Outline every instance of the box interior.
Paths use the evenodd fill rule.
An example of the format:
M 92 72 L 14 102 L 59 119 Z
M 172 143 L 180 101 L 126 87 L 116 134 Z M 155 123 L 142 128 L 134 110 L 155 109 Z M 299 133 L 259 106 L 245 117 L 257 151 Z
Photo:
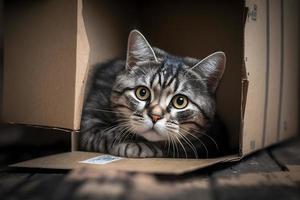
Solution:
M 20 113 L 24 115 L 19 117 L 11 116 L 5 120 L 20 123 L 64 128 L 76 131 L 80 128 L 80 118 L 82 106 L 88 83 L 88 73 L 93 70 L 93 65 L 115 57 L 125 57 L 127 38 L 130 30 L 134 28 L 139 29 L 145 36 L 151 45 L 163 49 L 172 54 L 193 57 L 201 59 L 216 51 L 224 51 L 227 58 L 225 72 L 217 93 L 217 110 L 228 129 L 231 148 L 237 153 L 240 147 L 242 114 L 242 73 L 244 53 L 244 27 L 245 9 L 243 1 L 232 1 L 228 2 L 214 1 L 153 1 L 149 2 L 129 1 L 125 3 L 105 0 L 101 1 L 83 0 L 78 0 L 75 10 L 71 8 L 67 1 L 60 1 L 52 4 L 48 1 L 38 2 L 32 1 L 28 6 L 33 15 L 26 22 L 27 24 L 36 17 L 36 13 L 41 7 L 48 8 L 48 15 L 52 16 L 51 9 L 68 8 L 72 16 L 64 19 L 66 23 L 71 22 L 76 24 L 74 32 L 74 26 L 69 33 L 73 36 L 64 41 L 71 40 L 72 49 L 62 49 L 62 53 L 53 57 L 48 63 L 38 62 L 33 66 L 42 66 L 46 69 L 36 67 L 31 70 L 30 51 L 22 57 L 19 63 L 14 63 L 15 68 L 25 61 L 25 67 L 23 73 L 28 74 L 20 80 L 27 83 L 26 88 L 35 88 L 32 73 L 41 78 L 50 73 L 48 78 L 53 80 L 44 80 L 45 84 L 36 89 L 36 94 L 27 95 L 26 91 L 21 89 L 15 97 L 8 94 L 13 89 L 20 88 L 20 81 L 12 83 L 7 80 L 4 86 L 4 108 L 7 107 L 7 114 L 18 115 L 17 110 L 13 109 L 14 105 L 20 103 L 20 99 L 26 97 L 28 104 L 36 106 L 27 108 L 22 107 Z M 13 166 L 55 168 L 62 166 L 67 169 L 67 165 L 60 165 L 63 160 L 68 158 L 78 162 L 83 154 L 74 152 L 62 156 L 46 157 L 36 161 L 21 163 Z M 184 171 L 200 168 L 219 162 L 232 160 L 238 158 L 234 156 L 224 157 L 215 159 L 191 160 L 185 160 L 181 165 L 177 165 L 176 169 Z M 68 116 L 64 116 L 64 109 L 60 107 L 51 115 L 43 109 L 57 103 L 61 100 L 68 109 Z M 40 30 L 45 21 L 38 20 L 35 27 L 32 31 L 37 31 L 42 35 L 40 39 L 50 42 L 52 38 L 42 38 L 43 35 L 50 35 Z M 16 68 L 6 72 L 6 79 L 18 80 L 20 74 L 12 73 Z M 37 114 L 44 110 L 44 118 L 31 118 L 28 114 L 32 109 Z M 56 92 L 52 99 L 44 100 L 47 96 L 48 87 Z M 37 44 L 37 50 L 43 49 L 42 55 L 46 56 L 48 51 L 44 49 L 46 44 Z M 126 161 L 132 159 L 125 159 L 119 162 L 132 162 L 132 164 L 148 162 L 147 158 L 142 161 Z M 76 149 L 76 133 L 72 132 L 73 150 Z M 16 10 L 10 19 L 16 24 L 18 14 Z M 70 53 L 70 63 L 64 62 L 65 52 Z M 172 166 L 172 159 L 158 159 L 160 163 L 170 160 L 170 164 L 165 166 Z M 30 29 L 26 36 L 31 38 L 31 42 L 35 42 Z M 85 152 L 86 158 L 100 154 Z M 13 36 L 22 38 L 23 27 L 18 27 L 21 34 Z M 55 13 L 55 19 L 59 20 L 63 13 Z M 64 76 L 50 75 L 61 71 Z M 14 43 L 10 50 L 17 48 L 15 41 L 8 41 Z M 61 61 L 68 66 L 55 65 Z M 57 26 L 53 24 L 54 31 L 60 31 Z M 16 29 L 12 24 L 9 34 Z M 173 171 L 172 167 L 167 167 L 165 171 Z M 157 161 L 149 160 L 152 166 Z M 143 167 L 138 167 L 137 171 L 143 171 Z M 64 88 L 66 81 L 70 88 Z M 58 43 L 65 38 L 59 37 Z M 37 94 L 39 90 L 46 92 L 44 93 Z M 18 4 L 17 9 L 24 9 Z M 69 76 L 71 80 L 65 79 L 65 76 Z M 75 163 L 68 168 L 76 167 Z M 49 66 L 54 68 L 48 72 Z M 25 51 L 25 45 L 21 49 Z M 63 71 L 68 68 L 71 71 Z M 64 93 L 67 89 L 70 93 Z M 35 111 L 37 105 L 41 105 Z M 57 52 L 54 47 L 53 52 Z M 37 99 L 37 95 L 42 97 Z M 161 168 L 156 171 L 161 172 Z
M 20 166 L 50 168 L 73 168 L 79 166 L 77 162 L 83 159 L 102 154 L 76 151 L 77 133 L 80 127 L 81 110 L 88 84 L 88 75 L 94 65 L 116 57 L 125 57 L 128 33 L 134 28 L 139 29 L 151 44 L 176 55 L 203 58 L 216 51 L 225 51 L 227 58 L 226 69 L 217 93 L 217 111 L 228 128 L 230 145 L 235 155 L 229 159 L 225 157 L 214 159 L 189 160 L 174 162 L 170 159 L 149 159 L 139 160 L 125 159 L 99 168 L 116 169 L 120 166 L 130 170 L 127 165 L 136 171 L 145 171 L 144 167 L 146 163 L 154 167 L 147 171 L 168 173 L 201 168 L 217 162 L 235 160 L 242 156 L 295 135 L 299 129 L 299 49 L 299 34 L 300 28 L 299 1 L 261 0 L 234 1 L 226 2 L 214 0 L 194 1 L 190 0 L 184 1 L 174 0 L 143 2 L 135 0 L 121 2 L 116 0 L 51 0 L 37 1 L 33 0 L 23 1 L 11 0 L 5 2 L 4 69 L 3 106 L 2 121 L 59 128 L 72 131 L 72 152 L 60 155 L 56 155 L 22 163 L 13 166 Z M 162 162 L 169 166 L 164 168 Z M 64 160 L 70 161 L 70 166 Z M 177 169 L 171 166 L 175 164 Z
M 117 4 L 113 1 L 101 1 L 101 3 L 94 1 L 84 1 L 82 5 L 83 19 L 90 49 L 89 58 L 88 57 L 90 69 L 92 71 L 93 64 L 101 62 L 113 57 L 125 55 L 128 33 L 132 28 L 136 28 L 142 32 L 151 45 L 163 49 L 172 54 L 183 56 L 188 56 L 198 58 L 203 58 L 216 51 L 224 51 L 227 57 L 226 64 L 226 69 L 217 93 L 217 111 L 228 128 L 231 147 L 237 150 L 239 146 L 240 135 L 241 109 L 241 72 L 243 64 L 244 15 L 244 6 L 243 2 L 235 1 L 225 3 L 212 1 L 191 2 L 173 1 L 134 2 L 123 4 Z M 118 16 L 112 15 L 117 10 Z M 103 9 L 103 13 L 98 11 Z

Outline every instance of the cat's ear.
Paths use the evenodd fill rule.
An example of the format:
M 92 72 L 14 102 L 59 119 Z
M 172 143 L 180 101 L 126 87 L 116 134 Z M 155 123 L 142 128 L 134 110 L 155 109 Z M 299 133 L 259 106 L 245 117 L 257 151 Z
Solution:
M 208 85 L 209 90 L 214 93 L 216 90 L 223 75 L 225 68 L 226 61 L 226 57 L 224 52 L 219 51 L 212 54 L 208 56 L 193 66 L 191 69 L 196 72 L 202 77 L 200 78 L 204 78 Z
M 156 55 L 155 54 L 153 50 L 145 38 L 140 32 L 136 30 L 132 30 L 129 35 L 128 42 L 127 52 L 126 67 L 128 69 L 141 63 L 146 62 L 153 61 L 157 61 Z

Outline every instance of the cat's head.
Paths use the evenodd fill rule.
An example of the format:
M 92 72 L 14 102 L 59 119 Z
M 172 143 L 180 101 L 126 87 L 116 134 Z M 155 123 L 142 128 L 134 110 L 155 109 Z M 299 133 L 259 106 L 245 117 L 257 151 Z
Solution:
M 212 121 L 215 115 L 215 93 L 225 68 L 225 54 L 222 52 L 216 52 L 201 60 L 190 58 L 173 56 L 163 51 L 156 48 L 152 48 L 142 34 L 135 29 L 129 34 L 126 65 L 126 69 L 118 76 L 113 88 L 111 99 L 112 107 L 118 114 L 120 125 L 123 125 L 125 130 L 141 136 L 150 141 L 174 140 L 174 142 L 185 137 L 194 137 L 190 134 L 195 131 L 201 132 L 206 130 Z

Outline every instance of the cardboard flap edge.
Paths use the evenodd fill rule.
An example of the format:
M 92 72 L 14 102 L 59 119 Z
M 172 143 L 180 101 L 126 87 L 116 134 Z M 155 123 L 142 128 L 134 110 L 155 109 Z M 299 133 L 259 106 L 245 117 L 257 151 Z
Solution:
M 237 155 L 231 155 L 218 158 L 210 159 L 182 159 L 160 158 L 135 159 L 127 158 L 123 158 L 119 160 L 105 164 L 91 164 L 79 163 L 82 161 L 100 156 L 105 154 L 90 152 L 85 152 L 75 151 L 71 152 L 63 153 L 47 156 L 25 161 L 10 165 L 10 167 L 38 168 L 49 169 L 64 169 L 69 170 L 77 168 L 84 166 L 93 167 L 103 170 L 114 170 L 134 172 L 138 172 L 160 174 L 181 174 L 194 171 L 200 169 L 219 163 L 228 162 L 232 162 L 241 158 Z

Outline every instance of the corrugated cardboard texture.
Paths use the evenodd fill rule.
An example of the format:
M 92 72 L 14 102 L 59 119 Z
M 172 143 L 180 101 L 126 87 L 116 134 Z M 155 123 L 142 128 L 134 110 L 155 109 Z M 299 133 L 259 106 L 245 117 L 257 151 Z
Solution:
M 266 60 L 267 56 L 266 51 L 266 38 L 267 40 L 266 31 L 266 1 L 256 0 L 251 1 L 246 1 L 246 6 L 249 8 L 248 17 L 246 21 L 245 32 L 245 60 L 247 73 L 249 82 L 247 98 L 247 101 L 245 109 L 244 123 L 243 144 L 243 151 L 249 151 L 257 149 L 262 147 L 262 137 L 263 133 L 264 113 L 265 99 L 266 85 L 265 81 L 266 73 Z
M 2 120 L 8 122 L 54 127 L 75 130 L 80 128 L 81 112 L 88 69 L 94 65 L 125 54 L 126 48 L 126 42 L 130 28 L 130 23 L 133 16 L 125 3 L 106 0 L 99 1 L 93 0 L 76 0 L 68 1 L 48 0 L 40 2 L 31 0 L 26 2 L 14 1 L 7 1 L 5 12 L 6 25 L 5 40 L 4 93 Z
M 243 1 L 220 2 L 208 1 L 189 2 L 189 1 L 152 1 L 148 3 L 144 3 L 141 7 L 142 31 L 149 40 L 152 45 L 156 45 L 161 48 L 169 52 L 177 55 L 193 57 L 202 59 L 211 53 L 217 51 L 224 51 L 227 57 L 226 68 L 224 75 L 217 93 L 217 109 L 222 119 L 226 122 L 230 135 L 230 142 L 232 147 L 237 149 L 239 142 L 240 125 L 241 115 L 241 73 L 243 62 L 243 42 L 244 20 L 243 22 L 244 6 Z
M 97 153 L 85 152 L 74 151 L 74 152 L 65 153 L 53 155 L 23 162 L 12 165 L 10 166 L 17 167 L 21 167 L 55 169 L 74 169 L 79 167 L 86 166 L 94 167 L 100 170 L 107 170 L 111 169 L 116 170 L 138 172 L 150 173 L 165 174 L 180 174 L 192 171 L 212 165 L 218 163 L 222 162 L 231 161 L 237 158 L 237 156 L 229 156 L 213 159 L 185 159 L 166 159 L 158 158 L 136 159 L 132 159 L 126 158 L 102 165 L 90 164 L 84 164 L 79 162 L 85 160 L 104 154 Z
M 132 1 L 124 3 L 106 0 L 101 1 L 91 0 L 60 0 L 30 1 L 22 2 L 14 0 L 7 3 L 5 16 L 6 20 L 3 116 L 4 121 L 79 130 L 81 110 L 89 67 L 121 54 L 125 55 L 126 47 L 126 39 L 130 28 L 137 24 L 151 44 L 175 54 L 202 58 L 215 51 L 223 50 L 227 56 L 226 70 L 217 94 L 217 109 L 229 130 L 231 147 L 238 148 L 241 137 L 242 152 L 246 154 L 296 134 L 298 129 L 299 109 L 299 4 L 297 0 L 284 1 L 278 0 L 246 0 L 249 9 L 244 35 L 244 1 L 220 2 L 203 1 L 199 2 L 166 1 L 160 2 L 140 3 Z M 193 170 L 226 160 L 227 158 L 205 160 L 139 159 L 125 159 L 99 168 L 121 169 L 121 167 L 134 171 L 177 173 Z M 78 165 L 77 161 L 98 154 L 73 152 L 22 163 L 18 166 L 49 168 L 72 168 Z M 245 58 L 247 79 L 242 87 L 243 58 Z M 244 121 L 242 121 L 244 107 L 240 100 L 246 101 Z M 249 93 L 241 93 L 242 88 Z M 245 56 L 242 47 L 245 46 Z
M 280 85 L 280 77 L 281 71 L 280 73 L 281 65 L 281 44 L 280 40 L 282 35 L 281 28 L 281 0 L 273 0 L 269 2 L 269 63 L 268 61 L 269 66 L 267 66 L 269 74 L 268 75 L 268 94 L 265 107 L 266 114 L 265 131 L 263 141 L 264 145 L 266 146 L 277 142 L 278 127 L 279 109 L 280 89 L 279 91 Z
M 262 1 L 256 0 L 248 0 L 246 5 L 250 8 L 245 30 L 245 51 L 246 67 L 248 72 L 249 88 L 245 114 L 243 140 L 243 153 L 246 154 L 298 134 L 299 126 L 299 64 L 299 1 L 294 0 L 290 1 L 281 1 L 277 0 L 273 1 L 267 0 Z
M 73 125 L 75 96 L 76 50 L 76 25 L 77 5 L 76 1 L 60 0 L 48 0 L 44 1 L 5 1 L 5 25 L 4 58 L 4 77 L 3 100 L 3 110 L 2 117 L 4 121 L 9 122 L 48 126 L 68 128 L 72 129 Z
M 132 10 L 136 9 L 139 13 L 139 24 L 152 45 L 156 45 L 172 53 L 184 56 L 185 55 L 202 58 L 215 51 L 223 50 L 227 56 L 227 67 L 217 95 L 219 112 L 229 129 L 231 145 L 237 149 L 239 139 L 241 103 L 241 70 L 243 54 L 243 17 L 244 7 L 243 2 L 220 3 L 205 1 L 193 4 L 186 2 L 157 2 L 161 6 L 155 7 L 155 3 L 141 4 L 132 2 L 115 4 L 110 1 L 94 1 L 78 0 L 68 12 L 73 13 L 71 18 L 62 13 L 56 13 L 55 9 L 63 8 L 66 2 L 55 1 L 42 3 L 32 2 L 23 8 L 19 3 L 13 3 L 12 10 L 19 10 L 26 15 L 23 20 L 18 19 L 17 11 L 7 14 L 14 20 L 9 30 L 18 28 L 18 34 L 12 34 L 8 31 L 7 49 L 7 58 L 5 78 L 5 85 L 4 120 L 19 123 L 57 127 L 78 130 L 80 126 L 80 119 L 88 68 L 96 64 L 125 53 L 127 36 L 132 24 L 138 23 Z M 66 32 L 53 24 L 45 24 L 44 19 L 53 18 L 61 23 L 72 24 L 72 32 Z M 69 35 L 72 40 L 72 47 L 65 49 L 65 43 L 54 40 L 59 33 Z M 19 40 L 26 41 L 26 45 L 23 45 L 18 54 L 13 54 L 18 46 Z M 41 37 L 39 43 L 35 43 L 36 34 Z M 60 60 L 56 57 L 47 58 L 47 55 L 59 55 Z M 36 45 L 36 50 L 26 48 Z M 16 69 L 23 63 L 23 70 Z M 56 75 L 62 71 L 65 76 Z M 43 11 L 44 6 L 49 10 Z M 43 59 L 36 59 L 36 55 Z M 22 51 L 27 51 L 23 56 Z M 22 26 L 18 24 L 30 24 Z M 13 59 L 14 55 L 18 59 Z M 49 78 L 44 80 L 44 76 Z M 11 91 L 16 91 L 12 95 Z M 172 8 L 164 9 L 171 6 Z
M 300 100 L 299 95 L 299 85 L 300 81 L 299 76 L 300 72 L 299 51 L 299 37 L 300 33 L 299 28 L 300 24 L 299 17 L 299 1 L 295 0 L 290 0 L 288 1 L 282 1 L 284 2 L 282 10 L 283 12 L 283 42 L 283 57 L 282 63 L 283 67 L 281 72 L 282 80 L 281 97 L 280 102 L 281 104 L 279 109 L 280 117 L 279 123 L 280 123 L 278 128 L 279 130 L 278 140 L 286 139 L 296 134 L 299 134 L 299 104 Z

